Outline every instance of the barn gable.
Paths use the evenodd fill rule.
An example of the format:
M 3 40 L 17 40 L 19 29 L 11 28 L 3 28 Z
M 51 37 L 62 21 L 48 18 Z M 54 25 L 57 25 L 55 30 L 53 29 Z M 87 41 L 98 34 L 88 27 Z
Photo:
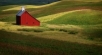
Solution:
M 34 26 L 40 26 L 40 22 L 35 18 L 28 13 L 29 12 L 25 11 L 24 7 L 23 9 L 19 11 L 16 15 L 16 24 L 19 25 Z

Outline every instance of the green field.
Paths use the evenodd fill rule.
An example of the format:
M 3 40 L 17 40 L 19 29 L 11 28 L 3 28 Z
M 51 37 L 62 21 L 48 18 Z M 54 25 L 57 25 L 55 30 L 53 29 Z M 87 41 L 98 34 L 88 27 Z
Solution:
M 84 11 L 78 11 L 66 14 L 53 20 L 48 22 L 48 23 L 53 24 L 64 24 L 77 25 L 91 25 L 102 24 L 102 11 L 88 10 Z
M 0 55 L 102 55 L 102 1 L 100 0 L 72 0 L 61 0 L 61 1 L 49 4 L 43 5 L 31 5 L 27 4 L 24 6 L 28 7 L 26 9 L 30 14 L 38 19 L 41 23 L 42 24 L 38 27 L 32 26 L 31 27 L 27 26 L 23 26 L 15 25 L 16 18 L 15 17 L 16 14 L 20 8 L 20 5 L 12 5 L 0 6 Z
M 48 55 L 70 55 L 68 54 L 75 55 L 90 55 L 90 54 L 94 55 L 98 54 L 96 55 L 101 55 L 102 53 L 101 51 L 102 47 L 102 46 L 98 46 L 93 44 L 93 45 L 82 44 L 78 43 L 74 43 L 70 42 L 62 41 L 51 39 L 39 38 L 38 36 L 28 35 L 18 34 L 10 32 L 2 31 L 1 29 L 0 34 L 0 54 L 3 55 L 12 55 L 10 54 L 17 55 L 43 55 L 41 54 Z M 4 34 L 5 32 L 6 34 L 6 35 Z
M 36 17 L 36 18 L 45 16 L 58 13 L 69 11 L 80 9 L 88 9 L 97 10 L 101 10 L 102 9 L 101 5 L 102 7 L 102 2 L 84 2 L 80 1 L 82 2 L 76 1 L 64 1 L 57 3 L 57 4 L 46 7 L 38 8 L 31 8 L 26 10 L 35 17 Z M 3 21 L 7 20 L 6 21 L 10 22 L 8 21 L 16 21 L 14 19 L 16 18 L 12 16 L 16 16 L 15 15 L 18 11 L 19 10 L 14 10 L 8 11 L 4 12 L 6 11 L 1 11 L 3 10 L 14 7 L 15 6 L 19 6 L 17 5 L 12 5 L 10 6 L 1 6 L 0 8 L 1 12 L 0 13 L 3 15 L 0 15 L 0 17 L 2 17 L 1 21 Z M 5 13 L 6 14 L 10 14 L 8 15 L 6 15 L 7 16 L 9 16 L 7 17 L 11 19 L 7 19 L 5 16 Z M 50 11 L 49 12 L 49 10 L 50 10 Z M 5 20 L 3 20 L 2 19 L 3 19 Z

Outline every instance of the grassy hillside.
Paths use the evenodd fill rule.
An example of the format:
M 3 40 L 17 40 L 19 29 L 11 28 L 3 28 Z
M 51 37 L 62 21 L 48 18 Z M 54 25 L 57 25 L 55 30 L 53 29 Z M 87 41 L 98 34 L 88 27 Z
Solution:
M 81 10 L 83 11 L 78 11 L 66 14 L 53 20 L 48 22 L 48 23 L 53 24 L 64 24 L 77 25 L 91 25 L 102 24 L 102 11 L 88 10 L 83 10 L 85 11 Z
M 44 18 L 42 19 L 40 20 L 44 20 L 43 19 L 46 20 L 48 20 L 46 22 L 50 24 L 54 24 L 59 25 L 63 24 L 70 25 L 76 25 L 82 27 L 84 29 L 81 34 L 85 37 L 84 38 L 92 40 L 96 40 L 100 41 L 98 40 L 102 41 L 102 34 L 101 36 L 102 30 L 102 11 L 93 10 L 87 9 L 85 10 L 78 10 L 70 11 L 70 12 L 65 14 L 63 13 L 61 13 L 65 15 L 61 16 L 60 18 L 60 16 L 53 19 L 52 20 L 50 19 L 45 18 L 45 19 Z
M 40 4 L 50 3 L 49 2 L 49 1 L 53 2 L 55 0 L 25 0 L 26 1 L 21 0 L 16 2 L 13 2 L 16 0 L 2 0 L 0 3 L 3 6 L 0 6 L 0 55 L 102 55 L 102 1 L 100 0 L 62 0 L 59 2 L 53 4 L 53 3 L 45 5 L 28 5 L 29 4 L 36 4 L 35 1 L 38 2 L 37 4 L 39 4 L 39 1 L 41 2 Z M 32 15 L 36 18 L 41 22 L 41 25 L 38 27 L 33 26 L 31 27 L 25 26 L 21 26 L 15 25 L 16 18 L 15 17 L 16 14 L 19 10 L 22 4 L 27 4 L 24 6 L 27 6 L 26 10 Z M 10 5 L 10 4 L 14 4 L 15 5 Z M 7 6 L 4 6 L 5 5 Z
M 61 13 L 61 12 L 71 11 L 71 10 L 77 10 L 77 9 L 92 9 L 92 10 L 102 10 L 102 2 L 76 2 L 76 1 L 62 1 L 58 3 L 50 6 L 42 7 L 42 8 L 30 8 L 30 9 L 26 9 L 29 13 L 35 17 L 38 18 L 38 17 L 43 17 L 43 16 L 52 15 L 52 14 Z M 10 8 L 13 8 L 14 6 L 18 6 L 18 5 L 13 5 L 13 6 L 2 6 L 0 8 L 1 9 L 1 12 L 0 13 L 1 15 L 0 16 L 1 18 L 0 18 L 1 21 L 5 21 L 6 20 L 7 23 L 7 22 L 12 20 L 12 21 L 16 21 L 14 20 L 16 18 L 12 16 L 15 16 L 18 11 L 18 10 L 2 11 Z M 7 19 L 7 17 L 10 18 L 9 20 Z M 6 13 L 7 15 L 5 15 Z M 1 19 L 4 19 L 4 20 Z M 19 8 L 20 9 L 20 8 Z M 9 15 L 8 15 L 9 14 Z M 8 21 L 7 20 L 8 20 Z
M 102 2 L 98 2 L 94 3 L 95 2 L 92 3 L 88 2 L 84 2 L 70 1 L 62 1 L 56 4 L 45 8 L 39 9 L 37 9 L 41 12 L 34 13 L 33 12 L 31 13 L 37 17 L 39 17 L 53 14 L 58 13 L 69 11 L 73 10 L 82 9 L 90 9 L 97 10 L 101 10 L 102 9 L 101 5 L 102 7 Z M 34 11 L 36 12 L 36 10 Z
M 26 1 L 22 0 L 1 0 L 0 3 L 0 5 L 22 5 L 29 4 L 30 6 L 30 4 L 34 5 L 35 4 L 39 5 L 44 4 L 48 4 L 52 2 L 59 1 L 57 0 L 24 0 Z
M 0 54 L 3 55 L 13 55 L 11 54 L 16 55 L 71 55 L 69 54 L 74 55 L 94 55 L 98 54 L 96 55 L 101 55 L 102 53 L 101 51 L 102 47 L 102 46 L 92 45 L 83 44 L 75 43 L 68 42 L 64 41 L 60 41 L 51 39 L 40 38 L 36 36 L 29 35 L 15 34 L 17 33 L 8 32 L 1 30 L 0 31 Z M 6 36 L 5 34 L 6 32 Z

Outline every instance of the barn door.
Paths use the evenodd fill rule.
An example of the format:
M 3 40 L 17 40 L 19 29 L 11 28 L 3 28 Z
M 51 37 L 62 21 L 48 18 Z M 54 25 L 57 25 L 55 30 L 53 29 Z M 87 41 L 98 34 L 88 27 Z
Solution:
M 20 16 L 16 16 L 16 24 L 19 25 L 22 23 L 19 21 L 21 21 Z

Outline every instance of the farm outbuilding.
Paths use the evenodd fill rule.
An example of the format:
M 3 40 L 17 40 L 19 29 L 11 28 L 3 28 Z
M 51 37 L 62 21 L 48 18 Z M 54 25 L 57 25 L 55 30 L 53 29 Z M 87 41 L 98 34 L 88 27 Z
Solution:
M 40 26 L 40 21 L 39 21 L 28 13 L 23 6 L 22 8 L 16 15 L 16 24 L 19 25 L 32 26 Z

